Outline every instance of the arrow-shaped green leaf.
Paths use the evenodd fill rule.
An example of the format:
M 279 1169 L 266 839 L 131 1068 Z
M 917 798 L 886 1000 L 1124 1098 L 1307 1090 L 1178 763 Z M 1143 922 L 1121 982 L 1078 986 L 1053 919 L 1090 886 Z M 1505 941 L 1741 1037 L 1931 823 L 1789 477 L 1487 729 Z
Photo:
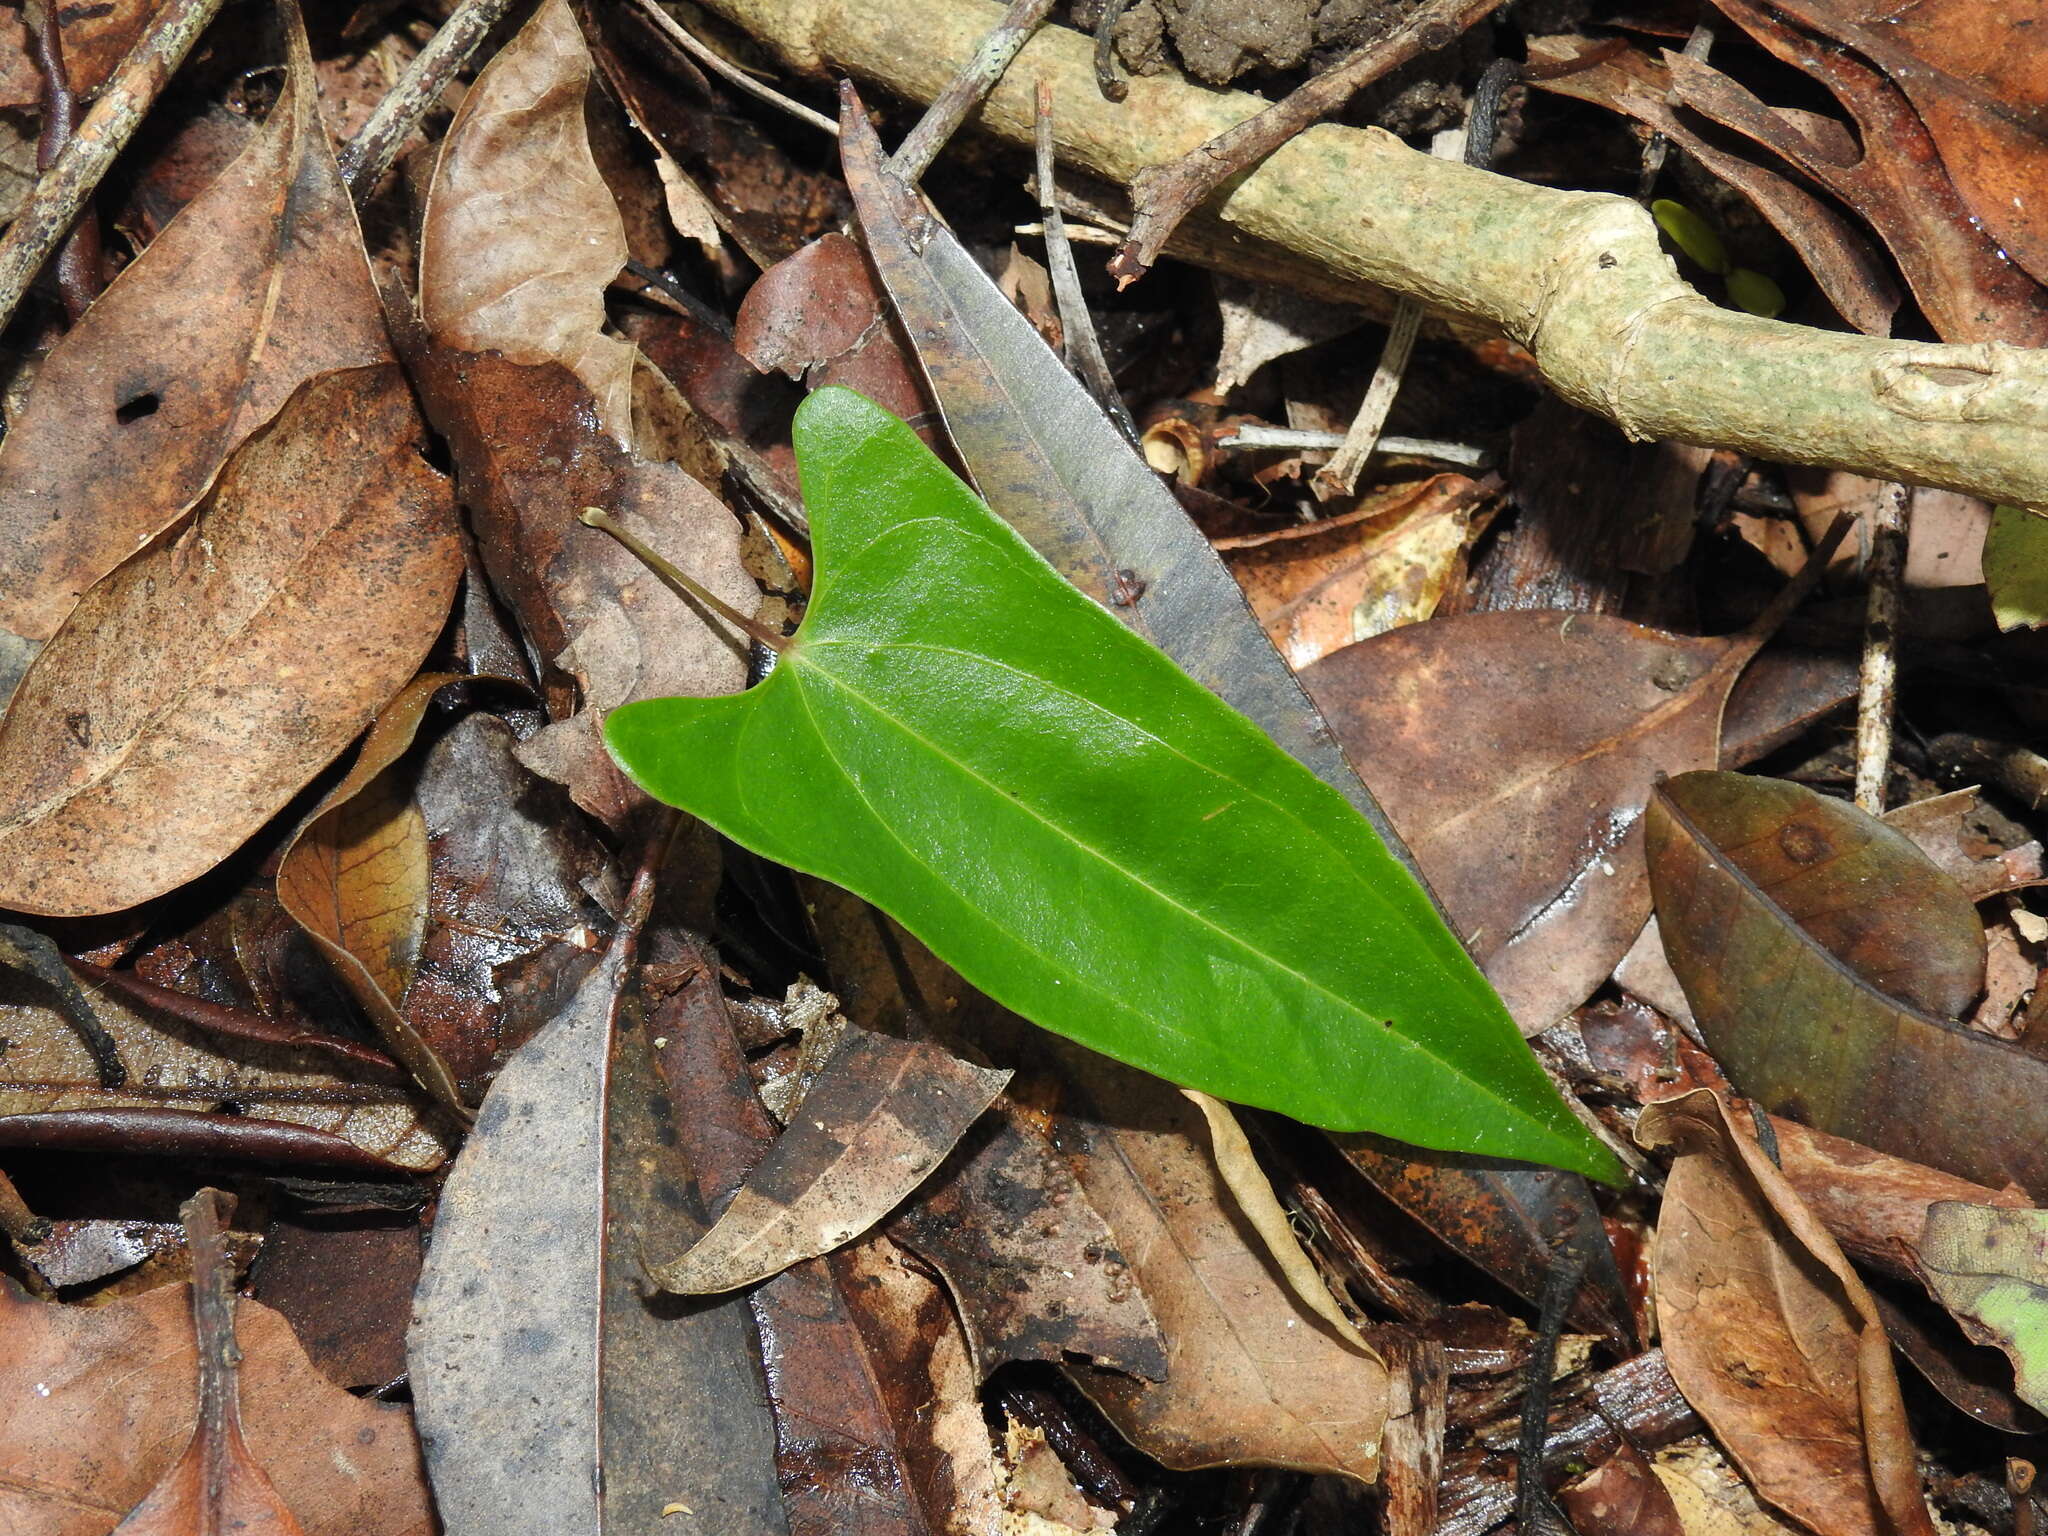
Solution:
M 644 788 L 768 858 L 838 883 L 893 915 L 978 988 L 1040 1024 L 1177 1082 L 1334 1129 L 1377 1131 L 1418 1145 L 1546 1162 L 1614 1180 L 1621 1167 L 1562 1103 L 1487 984 L 1419 888 L 1345 800 L 1055 572 L 892 417 L 856 393 L 828 388 L 799 409 L 794 434 L 820 575 L 803 625 L 767 681 L 737 697 L 636 702 L 611 714 L 605 736 L 617 760 Z

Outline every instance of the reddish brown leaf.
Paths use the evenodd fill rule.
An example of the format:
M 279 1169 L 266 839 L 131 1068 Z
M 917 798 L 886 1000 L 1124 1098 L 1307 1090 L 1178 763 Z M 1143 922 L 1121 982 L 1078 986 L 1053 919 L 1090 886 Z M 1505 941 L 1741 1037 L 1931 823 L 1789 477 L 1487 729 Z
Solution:
M 1305 671 L 1304 680 L 1339 738 L 1368 769 L 1385 809 L 1525 1033 L 1537 1034 L 1587 998 L 1622 957 L 1649 915 L 1649 893 L 1637 853 L 1644 804 L 1655 777 L 1715 763 L 1724 701 L 1760 637 L 1696 638 L 1661 633 L 1610 616 L 1521 610 L 1465 615 L 1395 630 L 1335 654 Z
M 225 1196 L 208 1188 L 188 1201 L 181 1212 L 193 1265 L 192 1300 L 197 1345 L 199 1418 L 183 1455 L 116 1529 L 127 1536 L 209 1536 L 224 1529 L 259 1536 L 305 1536 L 262 1467 L 252 1457 L 243 1435 L 238 1375 L 241 1358 L 234 1322 L 234 1275 L 222 1245 Z
M 389 365 L 325 374 L 299 389 L 274 421 L 237 451 L 205 502 L 184 526 L 144 548 L 95 586 L 33 665 L 0 725 L 0 902 L 25 911 L 94 914 L 134 905 L 203 874 L 245 841 L 353 739 L 417 667 L 445 619 L 462 564 L 445 482 L 418 453 L 419 421 L 399 370 Z
M 2048 1097 L 2048 1061 L 1955 1024 L 1931 1010 L 1967 1007 L 1981 976 L 1984 940 L 1971 904 L 1906 838 L 1849 805 L 1783 781 L 1701 773 L 1670 780 L 1652 799 L 1646 846 L 1665 949 L 1706 1039 L 1737 1089 L 1785 1117 L 1995 1188 L 2009 1180 L 2037 1194 L 2048 1188 L 2048 1141 L 2040 1122 Z
M 1687 1530 L 1669 1492 L 1640 1452 L 1627 1444 L 1583 1477 L 1561 1489 L 1557 1498 L 1578 1536 L 1687 1536 Z
M 10 1282 L 0 1281 L 0 1325 L 10 1345 L 0 1365 L 0 1521 L 40 1536 L 102 1536 L 170 1470 L 197 1422 L 197 1360 L 188 1287 L 166 1286 L 99 1308 L 76 1308 L 28 1300 Z M 250 1453 L 288 1495 L 307 1536 L 429 1536 L 436 1530 L 409 1415 L 404 1408 L 360 1399 L 321 1378 L 281 1316 L 256 1302 L 240 1307 L 241 1395 Z
M 404 1334 L 422 1259 L 422 1234 L 417 1213 L 349 1209 L 335 1212 L 316 1207 L 272 1219 L 250 1277 L 251 1296 L 285 1316 L 311 1359 L 328 1379 L 345 1388 L 382 1387 L 406 1373 Z
M 1676 1151 L 1659 1223 L 1656 1296 L 1665 1352 L 1673 1376 L 1764 1499 L 1791 1514 L 1820 1536 L 1934 1536 L 1885 1334 L 1873 1300 L 1840 1250 L 1759 1148 L 1736 1132 L 1713 1092 L 1699 1091 L 1646 1108 L 1636 1133 L 1644 1145 Z
M 351 202 L 333 160 L 295 3 L 283 5 L 287 54 L 283 93 L 250 145 L 105 291 L 44 362 L 29 402 L 0 445 L 0 538 L 11 554 L 0 570 L 0 627 L 31 643 L 49 639 L 83 591 L 118 565 L 201 496 L 231 450 L 281 409 L 297 387 L 323 373 L 386 361 L 391 353 Z M 26 655 L 0 671 L 6 683 L 18 677 Z

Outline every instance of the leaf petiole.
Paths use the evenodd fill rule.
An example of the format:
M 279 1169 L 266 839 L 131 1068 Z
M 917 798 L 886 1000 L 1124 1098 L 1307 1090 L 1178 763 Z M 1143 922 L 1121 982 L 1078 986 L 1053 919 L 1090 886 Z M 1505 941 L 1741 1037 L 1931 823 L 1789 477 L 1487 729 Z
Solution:
M 778 653 L 787 649 L 788 637 L 778 634 L 739 612 L 627 530 L 602 509 L 587 506 L 580 515 L 580 522 L 609 535 L 635 556 L 654 574 L 679 595 L 708 609 L 752 639 Z

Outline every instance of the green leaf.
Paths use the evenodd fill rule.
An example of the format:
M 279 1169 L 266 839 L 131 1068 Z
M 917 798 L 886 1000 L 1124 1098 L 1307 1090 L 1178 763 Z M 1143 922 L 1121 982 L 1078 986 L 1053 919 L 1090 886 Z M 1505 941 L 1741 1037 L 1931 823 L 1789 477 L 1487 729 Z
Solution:
M 1749 313 L 1766 318 L 1774 318 L 1784 310 L 1786 301 L 1783 291 L 1770 277 L 1751 269 L 1738 267 L 1728 272 L 1725 278 L 1725 287 L 1730 298 L 1736 305 Z
M 1703 218 L 1681 203 L 1667 199 L 1657 199 L 1650 204 L 1650 210 L 1661 231 L 1687 256 L 1699 266 L 1716 275 L 1730 274 L 1730 264 L 1725 248 L 1717 232 Z
M 1546 1162 L 1616 1180 L 1621 1168 L 1558 1097 L 1493 993 L 1415 883 L 1343 798 L 1057 574 L 890 415 L 850 390 L 825 389 L 798 410 L 794 435 L 820 572 L 805 623 L 767 681 L 738 697 L 641 701 L 611 714 L 605 735 L 617 760 L 644 788 L 768 858 L 840 884 L 893 915 L 978 988 L 1025 1017 L 1126 1062 L 1217 1095 L 1336 1129 L 1377 1131 L 1420 1145 Z
M 2048 624 L 2048 515 L 2026 507 L 2000 505 L 1995 508 L 1983 551 L 1984 571 L 1998 625 L 2005 630 Z

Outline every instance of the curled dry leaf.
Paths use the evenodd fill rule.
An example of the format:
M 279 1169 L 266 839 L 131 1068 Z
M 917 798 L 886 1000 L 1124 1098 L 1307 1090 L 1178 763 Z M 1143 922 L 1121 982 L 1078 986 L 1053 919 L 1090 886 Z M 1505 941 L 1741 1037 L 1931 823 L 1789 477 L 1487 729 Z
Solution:
M 171 1469 L 198 1421 L 197 1362 L 189 1288 L 176 1284 L 91 1309 L 34 1301 L 0 1279 L 0 1328 L 10 1344 L 0 1364 L 0 1524 L 39 1536 L 102 1536 Z M 250 1455 L 284 1491 L 306 1536 L 431 1536 L 436 1528 L 409 1414 L 404 1408 L 359 1398 L 322 1378 L 279 1313 L 252 1301 L 239 1309 L 240 1393 Z
M 515 363 L 562 363 L 588 388 L 599 423 L 622 446 L 632 441 L 634 348 L 605 334 L 604 291 L 625 265 L 628 253 L 624 221 L 593 157 L 584 117 L 593 64 L 567 0 L 547 0 L 477 78 L 443 140 L 421 228 L 420 316 L 438 343 L 473 352 L 496 351 Z
M 0 569 L 0 628 L 31 643 L 49 639 L 84 590 L 112 570 L 199 498 L 232 449 L 276 413 L 299 386 L 323 373 L 386 361 L 391 353 L 352 204 L 338 174 L 317 103 L 314 74 L 294 0 L 281 0 L 286 66 L 279 100 L 248 146 L 122 273 L 49 353 L 25 409 L 11 421 L 0 451 L 0 539 L 11 553 Z M 0 661 L 0 684 L 18 679 L 25 654 L 13 666 Z
M 1217 1173 L 1230 1192 L 1238 1210 L 1258 1236 L 1295 1298 L 1329 1325 L 1340 1338 L 1383 1367 L 1388 1364 L 1348 1317 L 1295 1234 L 1288 1212 L 1282 1207 L 1241 1126 L 1227 1105 L 1207 1094 L 1183 1089 L 1185 1096 L 1201 1110 L 1209 1131 Z
M 321 1049 L 219 1037 L 111 991 L 94 990 L 90 999 L 123 1065 L 126 1081 L 116 1088 L 104 1087 L 94 1053 L 73 1025 L 53 1011 L 45 995 L 17 990 L 8 973 L 0 974 L 0 1008 L 7 1014 L 4 1082 L 0 1082 L 0 1137 L 9 1118 L 136 1110 L 168 1115 L 238 1106 L 244 1127 L 263 1121 L 337 1137 L 342 1152 L 354 1151 L 396 1167 L 422 1171 L 438 1166 L 448 1155 L 451 1130 L 392 1074 L 337 1059 Z
M 651 1276 L 668 1291 L 694 1295 L 735 1290 L 842 1246 L 875 1226 L 933 1171 L 1007 1083 L 1011 1073 L 964 1061 L 938 1045 L 853 1029 L 844 1036 L 786 1128 L 708 1233 L 678 1259 L 650 1267 Z
M 2006 1209 L 1944 1200 L 1929 1206 L 1917 1256 L 1930 1289 L 1974 1341 L 2000 1348 L 2014 1363 L 2016 1395 L 2033 1407 L 2048 1413 L 2048 1211 Z
M 1341 739 L 1373 765 L 1384 805 L 1525 1035 L 1539 1033 L 1580 1003 L 1610 974 L 1649 917 L 1650 899 L 1638 852 L 1644 806 L 1656 777 L 1715 764 L 1725 702 L 1762 636 L 1683 637 L 1601 615 L 1517 610 L 1463 615 L 1399 629 L 1339 652 L 1305 671 L 1304 680 Z
M 1445 474 L 1371 496 L 1351 512 L 1282 530 L 1255 542 L 1236 538 L 1217 543 L 1272 642 L 1293 668 L 1302 669 L 1346 645 L 1430 618 L 1478 529 L 1490 486 L 1461 475 Z
M 198 1420 L 184 1452 L 147 1496 L 116 1528 L 117 1536 L 202 1536 L 218 1531 L 246 1532 L 250 1536 L 304 1536 L 303 1529 L 249 1449 L 242 1428 L 239 1371 L 242 1355 L 236 1338 L 234 1272 L 223 1245 L 223 1224 L 233 1203 L 218 1191 L 203 1188 L 181 1210 L 193 1268 L 191 1294 L 197 1348 Z
M 1848 804 L 1783 781 L 1698 772 L 1667 781 L 1652 799 L 1646 846 L 1665 950 L 1707 1042 L 1736 1088 L 1779 1115 L 1994 1188 L 2011 1181 L 2037 1195 L 2048 1190 L 2048 1141 L 2041 1124 L 2048 1093 L 2048 1061 L 1953 1023 L 1981 985 L 1985 943 L 1974 909 L 1958 888 L 1904 836 Z
M 201 875 L 236 849 L 346 747 L 415 670 L 444 622 L 463 565 L 446 482 L 420 455 L 413 399 L 395 365 L 329 372 L 303 385 L 272 422 L 239 448 L 192 519 L 134 555 L 92 589 L 29 670 L 0 727 L 0 904 L 35 912 L 75 916 L 125 909 Z
M 1388 1372 L 1335 1335 L 1321 1318 L 1302 1307 L 1275 1269 L 1266 1245 L 1242 1215 L 1215 1167 L 1201 1113 L 1173 1088 L 1094 1054 L 1063 1044 L 1056 1052 L 1060 1064 L 1055 1136 L 1079 1182 L 1116 1235 L 1167 1339 L 1167 1380 L 1155 1385 L 1069 1361 L 1066 1372 L 1131 1442 L 1168 1466 L 1179 1468 L 1252 1463 L 1373 1480 L 1390 1405 Z
M 314 809 L 286 849 L 275 876 L 278 899 L 335 968 L 395 1054 L 431 1094 L 460 1115 L 467 1112 L 454 1078 L 395 1006 L 416 972 L 426 928 L 432 874 L 425 819 L 388 771 L 409 745 L 435 695 L 459 679 L 447 674 L 425 674 L 408 684 L 377 718 L 347 775 Z
M 1638 1124 L 1640 1142 L 1676 1151 L 1658 1228 L 1656 1297 L 1665 1355 L 1674 1378 L 1762 1497 L 1822 1536 L 1933 1536 L 1884 1328 L 1873 1299 L 1843 1254 L 1760 1149 L 1736 1131 L 1716 1094 L 1698 1090 L 1648 1107 Z

